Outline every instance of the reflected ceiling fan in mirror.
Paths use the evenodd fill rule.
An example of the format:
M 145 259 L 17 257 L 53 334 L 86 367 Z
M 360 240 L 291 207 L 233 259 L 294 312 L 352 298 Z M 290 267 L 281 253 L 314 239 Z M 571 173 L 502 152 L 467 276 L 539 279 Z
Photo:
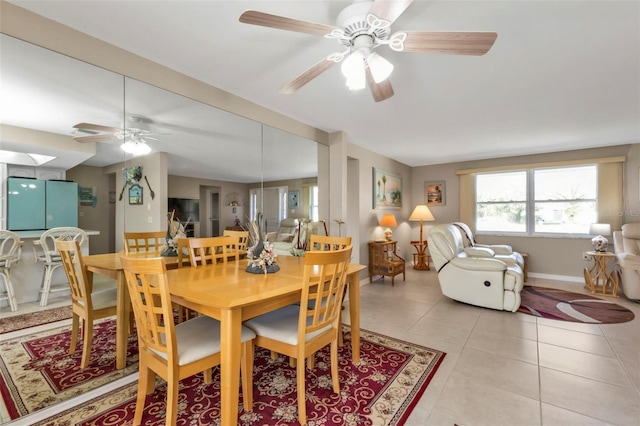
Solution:
M 336 27 L 299 20 L 252 10 L 245 11 L 240 17 L 240 22 L 250 24 L 322 36 L 335 39 L 346 49 L 329 55 L 280 88 L 280 93 L 289 94 L 293 93 L 336 64 L 342 61 L 341 70 L 346 79 L 346 85 L 351 90 L 362 90 L 368 84 L 375 101 L 379 102 L 389 98 L 394 94 L 389 78 L 394 66 L 375 51 L 379 46 L 386 45 L 394 51 L 403 52 L 430 52 L 463 55 L 483 55 L 491 48 L 498 35 L 494 32 L 401 31 L 391 34 L 390 25 L 412 4 L 413 0 L 357 0 L 339 13 Z
M 73 126 L 77 133 L 88 133 L 88 136 L 75 136 L 74 140 L 81 143 L 96 142 L 104 142 L 118 139 L 124 141 L 121 146 L 122 150 L 133 155 L 145 155 L 151 152 L 151 147 L 147 144 L 147 140 L 158 140 L 149 129 L 149 120 L 139 117 L 129 117 L 127 127 L 123 128 L 119 128 L 87 123 L 79 123 Z

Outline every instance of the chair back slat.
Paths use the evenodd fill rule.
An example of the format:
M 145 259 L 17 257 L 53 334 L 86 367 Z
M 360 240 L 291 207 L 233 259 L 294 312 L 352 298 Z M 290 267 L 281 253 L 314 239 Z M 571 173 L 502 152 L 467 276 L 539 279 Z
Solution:
M 58 239 L 56 242 L 56 248 L 60 255 L 62 264 L 67 276 L 71 293 L 72 303 L 88 311 L 89 312 L 93 310 L 91 294 L 92 288 L 92 284 L 89 279 L 87 271 L 84 264 L 79 241 L 75 240 L 64 240 Z
M 139 344 L 144 348 L 149 348 L 168 361 L 170 365 L 177 357 L 176 337 L 173 312 L 166 274 L 166 265 L 163 258 L 152 258 L 142 259 L 130 257 L 121 254 L 120 257 L 126 280 L 131 300 L 138 333 Z
M 166 244 L 166 231 L 153 231 L 151 232 L 125 232 L 124 237 L 125 249 L 126 253 L 131 253 L 145 251 L 161 251 Z
M 346 248 L 351 245 L 352 238 L 347 236 L 343 237 L 328 236 L 313 234 L 310 237 L 310 251 L 332 251 Z
M 229 256 L 233 256 L 237 259 L 239 255 L 238 246 L 238 237 L 223 236 L 221 237 L 189 238 L 188 240 L 191 265 L 195 267 L 199 265 L 214 264 L 219 262 L 226 263 Z
M 306 253 L 304 260 L 305 265 L 304 269 L 303 288 L 300 306 L 307 309 L 301 308 L 300 313 L 299 340 L 304 342 L 304 336 L 315 331 L 332 325 L 336 328 L 342 304 L 342 299 L 345 288 L 348 268 L 351 256 L 352 246 L 343 249 L 332 251 L 311 251 Z
M 245 231 L 223 230 L 223 236 L 238 237 L 238 248 L 239 256 L 246 256 L 248 247 L 249 235 L 249 231 Z M 238 257 L 235 257 L 235 261 L 239 259 Z M 236 249 L 231 249 L 234 251 Z

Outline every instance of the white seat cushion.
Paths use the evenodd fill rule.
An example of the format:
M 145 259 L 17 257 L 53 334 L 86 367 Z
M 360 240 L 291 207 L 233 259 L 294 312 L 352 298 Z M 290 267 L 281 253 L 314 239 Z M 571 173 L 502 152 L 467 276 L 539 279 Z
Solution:
M 117 289 L 115 288 L 99 291 L 92 293 L 91 296 L 93 307 L 96 310 L 117 306 Z
M 284 307 L 257 317 L 245 322 L 245 326 L 251 328 L 257 335 L 282 342 L 291 345 L 297 345 L 298 339 L 298 329 L 300 309 L 299 305 L 289 305 Z M 307 341 L 325 332 L 331 328 L 331 325 L 308 334 L 304 337 Z
M 196 361 L 210 355 L 220 352 L 220 322 L 210 317 L 202 315 L 184 322 L 180 323 L 175 326 L 176 336 L 178 351 L 178 365 L 184 365 Z M 242 327 L 241 341 L 244 343 L 255 338 L 254 332 L 246 327 Z M 162 358 L 167 359 L 166 354 L 155 351 Z

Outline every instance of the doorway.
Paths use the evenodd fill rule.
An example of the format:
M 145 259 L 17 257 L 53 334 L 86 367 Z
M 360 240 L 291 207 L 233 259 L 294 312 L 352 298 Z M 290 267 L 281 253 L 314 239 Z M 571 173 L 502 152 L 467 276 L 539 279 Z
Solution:
M 220 217 L 221 217 L 221 203 L 220 199 L 221 187 L 206 187 L 205 195 L 201 192 L 201 196 L 204 195 L 207 202 L 206 205 L 206 218 L 208 219 L 204 229 L 201 229 L 200 236 L 213 237 L 220 236 L 222 233 Z

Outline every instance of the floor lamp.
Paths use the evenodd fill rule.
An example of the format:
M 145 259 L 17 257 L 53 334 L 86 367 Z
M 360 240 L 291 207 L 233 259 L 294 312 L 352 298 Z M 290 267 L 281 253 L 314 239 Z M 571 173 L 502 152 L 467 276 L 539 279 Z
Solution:
M 418 244 L 413 244 L 417 251 L 414 255 L 414 269 L 421 270 L 429 270 L 430 268 L 427 262 L 426 263 L 427 256 L 426 252 L 427 246 L 423 239 L 423 221 L 434 221 L 435 218 L 426 205 L 417 205 L 409 218 L 410 221 L 420 221 L 420 239 Z

